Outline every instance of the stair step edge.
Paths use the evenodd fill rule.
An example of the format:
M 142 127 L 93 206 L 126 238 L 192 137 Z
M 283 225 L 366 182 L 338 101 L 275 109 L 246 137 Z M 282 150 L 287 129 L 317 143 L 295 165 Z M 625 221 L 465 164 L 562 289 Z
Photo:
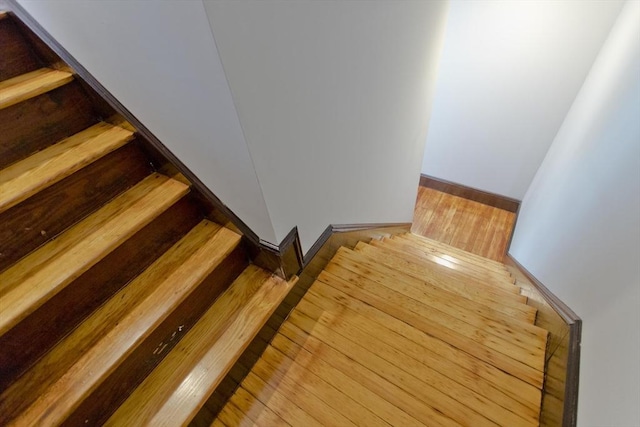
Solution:
M 14 206 L 40 191 L 71 175 L 75 172 L 121 147 L 134 138 L 134 132 L 101 122 L 82 131 L 26 158 L 0 171 L 0 213 Z
M 106 425 L 118 425 L 125 420 L 132 419 L 156 425 L 174 426 L 187 424 L 195 415 L 222 379 L 297 281 L 297 276 L 287 282 L 265 271 L 266 276 L 261 282 L 257 290 L 248 298 L 247 302 L 238 308 L 223 329 L 206 342 L 199 338 L 200 334 L 216 316 L 218 300 L 208 311 L 183 340 L 110 418 Z M 219 300 L 220 304 L 226 303 L 222 295 Z M 258 269 L 251 266 L 246 269 Z
M 47 92 L 70 82 L 74 79 L 73 74 L 65 71 L 56 70 L 48 68 L 43 68 L 15 77 L 0 82 L 0 109 L 6 108 Z
M 0 275 L 0 305 L 3 309 L 3 314 L 0 318 L 0 336 L 47 301 L 76 278 L 98 262 L 122 243 L 158 216 L 188 192 L 189 188 L 183 184 L 157 174 L 152 174 L 140 183 L 66 231 L 59 236 L 23 258 Z M 135 198 L 132 202 L 126 198 L 137 192 L 143 192 L 143 196 Z M 124 208 L 117 204 L 124 203 Z M 129 201 L 128 205 L 122 201 Z
M 83 400 L 88 396 L 165 320 L 240 243 L 242 237 L 232 231 L 216 225 L 216 232 L 204 244 L 189 255 L 186 261 L 179 266 L 160 283 L 156 285 L 152 293 L 147 296 L 129 312 L 61 377 L 53 384 L 25 411 L 17 417 L 13 424 L 18 426 L 41 425 L 57 425 L 64 421 Z M 135 280 L 144 280 L 155 262 Z M 204 223 L 213 224 L 205 220 Z

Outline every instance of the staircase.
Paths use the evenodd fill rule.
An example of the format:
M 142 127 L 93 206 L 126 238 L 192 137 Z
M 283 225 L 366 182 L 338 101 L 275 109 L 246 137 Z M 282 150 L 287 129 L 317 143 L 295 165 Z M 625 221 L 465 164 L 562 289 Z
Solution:
M 340 248 L 282 325 L 257 362 L 213 422 L 213 426 L 263 425 L 320 426 L 539 426 L 548 332 L 534 325 L 537 310 L 528 305 L 503 264 L 413 234 L 404 234 L 356 245 L 354 249 Z
M 156 167 L 132 126 L 121 120 L 105 117 L 81 82 L 63 65 L 48 63 L 23 28 L 12 17 L 0 12 L 0 245 L 0 425 L 30 426 L 67 425 L 187 425 L 295 283 L 283 280 L 250 263 L 240 235 L 210 219 L 184 177 L 174 173 L 167 175 Z

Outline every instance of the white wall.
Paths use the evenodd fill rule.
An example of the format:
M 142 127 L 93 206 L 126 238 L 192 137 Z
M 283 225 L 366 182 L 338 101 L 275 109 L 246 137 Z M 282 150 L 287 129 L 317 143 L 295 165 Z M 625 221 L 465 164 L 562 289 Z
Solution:
M 422 169 L 422 173 L 518 199 L 522 199 L 588 72 L 623 3 L 617 0 L 589 1 L 558 0 L 550 1 L 478 1 L 452 0 L 441 66 Z
M 640 1 L 627 3 L 597 59 L 523 201 L 510 253 L 583 318 L 581 372 L 579 398 L 579 424 L 583 426 L 640 426 Z
M 264 240 L 275 242 L 275 235 L 233 103 L 202 2 L 194 1 L 149 2 L 144 0 L 108 1 L 57 0 L 53 1 L 18 0 L 23 7 L 212 190 L 226 204 Z
M 270 1 L 206 1 L 205 5 L 271 217 L 279 241 L 294 225 L 298 226 L 304 251 L 308 250 L 329 223 L 411 222 L 447 7 L 446 2 L 407 1 L 401 2 L 371 1 Z

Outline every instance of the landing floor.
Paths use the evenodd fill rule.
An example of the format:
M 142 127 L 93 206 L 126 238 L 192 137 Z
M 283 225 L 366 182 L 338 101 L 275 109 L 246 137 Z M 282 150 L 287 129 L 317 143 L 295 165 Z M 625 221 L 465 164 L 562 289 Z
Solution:
M 493 207 L 425 187 L 420 186 L 415 207 L 412 232 L 494 260 L 502 261 L 515 221 L 515 213 Z

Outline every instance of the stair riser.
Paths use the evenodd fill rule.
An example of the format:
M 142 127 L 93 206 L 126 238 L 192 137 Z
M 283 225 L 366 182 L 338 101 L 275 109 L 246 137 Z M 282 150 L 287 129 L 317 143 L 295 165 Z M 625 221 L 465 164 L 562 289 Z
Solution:
M 21 203 L 0 214 L 0 239 L 3 243 L 2 252 L 0 256 L 0 272 L 30 252 L 48 241 L 116 196 L 137 183 L 151 172 L 142 153 L 134 144 L 129 144 L 80 170 L 69 177 L 35 195 Z
M 28 368 L 93 311 L 140 273 L 183 236 L 201 220 L 202 216 L 197 207 L 185 197 L 141 230 L 99 263 L 81 276 L 59 294 L 6 334 L 0 338 L 0 365 L 2 369 L 0 377 L 0 390 L 3 390 Z M 76 361 L 69 358 L 64 367 L 58 366 L 61 371 Z M 24 399 L 26 405 L 30 399 Z
M 5 19 L 0 20 L 0 46 L 2 46 L 2 54 L 0 57 L 0 81 L 5 80 L 35 70 L 41 66 L 40 62 L 23 37 L 15 23 L 10 19 Z
M 243 248 L 239 245 L 190 295 L 106 380 L 74 411 L 73 415 L 65 421 L 64 425 L 70 426 L 85 425 L 87 419 L 89 425 L 102 425 L 116 409 L 143 380 L 154 369 L 189 330 L 222 292 L 227 289 L 232 282 L 249 263 Z
M 0 136 L 0 169 L 8 165 L 24 159 L 30 155 L 97 123 L 93 110 L 80 85 L 75 81 L 54 90 L 4 109 L 0 109 L 0 125 L 2 129 Z

